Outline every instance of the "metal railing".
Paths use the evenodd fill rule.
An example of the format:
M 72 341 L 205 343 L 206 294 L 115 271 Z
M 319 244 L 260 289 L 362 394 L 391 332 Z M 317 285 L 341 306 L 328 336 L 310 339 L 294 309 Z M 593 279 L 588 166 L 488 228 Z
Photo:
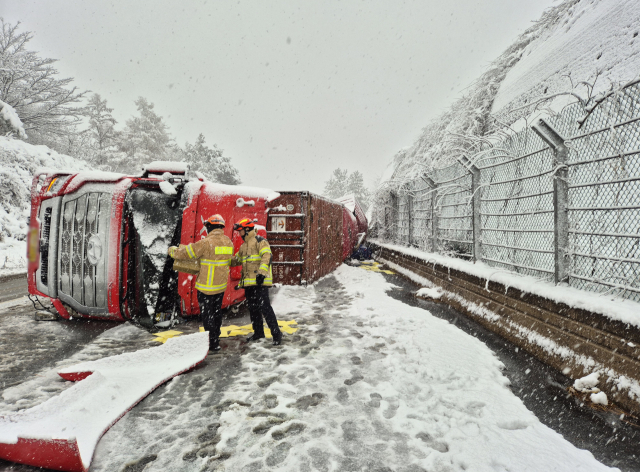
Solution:
M 549 120 L 537 120 L 533 125 L 469 156 L 461 155 L 456 163 L 448 167 L 431 171 L 396 188 L 380 199 L 373 217 L 386 229 L 378 234 L 381 239 L 421 249 L 484 262 L 491 265 L 587 290 L 602 292 L 640 301 L 640 83 L 634 83 L 605 97 L 592 106 L 574 103 Z

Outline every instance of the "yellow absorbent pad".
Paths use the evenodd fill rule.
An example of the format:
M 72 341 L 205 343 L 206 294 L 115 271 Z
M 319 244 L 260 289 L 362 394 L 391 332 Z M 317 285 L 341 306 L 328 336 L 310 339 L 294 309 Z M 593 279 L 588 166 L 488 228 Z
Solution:
M 360 266 L 357 267 L 374 272 L 380 272 L 390 274 L 395 274 L 393 271 L 385 269 L 381 269 L 379 266 L 380 264 L 376 262 L 362 262 Z
M 230 325 L 221 327 L 221 333 L 220 338 L 223 338 L 239 336 L 248 336 L 254 332 L 251 324 L 243 326 Z M 156 337 L 152 340 L 162 343 L 164 343 L 170 338 L 183 334 L 183 332 L 174 330 L 169 330 L 152 334 Z M 278 324 L 282 332 L 289 334 L 295 333 L 299 328 L 293 326 L 298 324 L 295 320 L 283 321 L 278 320 Z M 265 325 L 264 331 L 266 338 L 272 338 L 271 332 Z M 199 327 L 200 332 L 204 331 L 204 327 Z
M 230 325 L 221 327 L 221 333 L 220 338 L 239 336 L 246 336 L 251 334 L 254 332 L 251 324 L 242 326 Z M 284 321 L 278 320 L 278 325 L 283 333 L 294 334 L 298 329 L 297 327 L 293 327 L 290 325 L 297 325 L 296 320 Z M 265 337 L 272 338 L 271 332 L 265 325 L 264 331 Z M 205 331 L 202 326 L 199 331 Z
M 169 331 L 157 332 L 159 333 L 154 333 L 153 336 L 157 336 L 153 339 L 153 341 L 157 341 L 163 343 L 164 343 L 170 338 L 178 336 L 183 333 L 179 331 L 171 330 L 167 330 Z

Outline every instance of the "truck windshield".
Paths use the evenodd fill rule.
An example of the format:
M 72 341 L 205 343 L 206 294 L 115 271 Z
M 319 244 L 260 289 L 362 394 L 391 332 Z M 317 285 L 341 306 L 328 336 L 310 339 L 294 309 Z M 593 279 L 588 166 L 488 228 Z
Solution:
M 133 242 L 135 249 L 131 255 L 129 263 L 132 270 L 128 273 L 135 278 L 130 294 L 135 302 L 134 314 L 140 316 L 147 315 L 152 318 L 156 314 L 170 311 L 174 308 L 177 298 L 177 278 L 172 268 L 172 260 L 166 256 L 169 246 L 180 242 L 181 216 L 180 195 L 167 195 L 154 189 L 142 188 L 135 188 L 127 193 L 127 202 L 134 228 L 135 242 Z

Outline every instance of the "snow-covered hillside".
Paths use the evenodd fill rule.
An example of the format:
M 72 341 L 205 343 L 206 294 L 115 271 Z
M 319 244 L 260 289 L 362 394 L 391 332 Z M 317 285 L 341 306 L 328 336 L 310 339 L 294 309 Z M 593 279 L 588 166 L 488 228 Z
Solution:
M 26 240 L 27 224 L 30 206 L 30 190 L 32 177 L 37 169 L 42 168 L 73 170 L 87 170 L 86 164 L 72 157 L 60 154 L 44 146 L 34 146 L 19 140 L 0 136 L 0 176 L 2 184 L 0 188 L 0 276 L 26 270 Z
M 510 122 L 519 117 L 517 113 L 509 114 L 510 110 L 521 108 L 544 97 L 571 90 L 585 99 L 589 93 L 596 94 L 609 90 L 612 85 L 623 84 L 637 78 L 640 71 L 640 3 L 636 0 L 582 0 L 569 8 L 564 19 L 546 29 L 540 37 L 524 48 L 521 59 L 509 70 L 501 84 L 493 104 L 492 111 L 501 121 Z M 591 93 L 586 83 L 593 86 Z M 524 107 L 523 112 L 529 111 Z
M 625 83 L 639 75 L 640 69 L 640 3 L 636 0 L 567 0 L 547 10 L 537 22 L 514 41 L 512 45 L 490 65 L 488 69 L 449 110 L 426 126 L 417 142 L 397 153 L 391 165 L 394 172 L 385 173 L 387 185 L 411 178 L 429 169 L 444 167 L 465 151 L 473 155 L 474 138 L 489 135 L 532 113 L 535 107 L 548 104 L 550 100 L 539 100 L 560 93 L 572 92 L 583 98 Z M 568 104 L 566 96 L 560 98 L 562 105 Z

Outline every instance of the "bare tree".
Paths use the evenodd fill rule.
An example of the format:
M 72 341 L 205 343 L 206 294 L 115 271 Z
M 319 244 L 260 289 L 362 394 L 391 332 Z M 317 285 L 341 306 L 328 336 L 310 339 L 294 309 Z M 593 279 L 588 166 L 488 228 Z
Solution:
M 76 105 L 87 92 L 78 92 L 77 87 L 69 87 L 73 78 L 57 79 L 58 71 L 52 66 L 56 59 L 43 59 L 35 52 L 27 50 L 27 44 L 34 37 L 32 32 L 18 32 L 20 22 L 13 25 L 0 18 L 0 99 L 14 108 L 21 120 L 28 135 L 56 138 L 69 133 L 81 119 L 83 108 Z

